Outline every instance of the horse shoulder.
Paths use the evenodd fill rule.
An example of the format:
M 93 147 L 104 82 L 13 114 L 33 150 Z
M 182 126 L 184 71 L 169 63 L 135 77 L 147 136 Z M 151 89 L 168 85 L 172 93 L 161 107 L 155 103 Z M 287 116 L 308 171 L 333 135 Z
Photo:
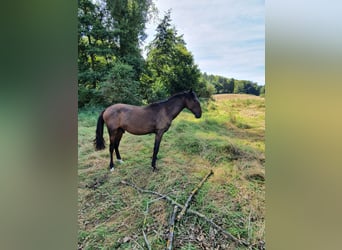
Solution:
M 173 120 L 169 117 L 167 112 L 166 109 L 160 109 L 157 115 L 155 115 L 156 119 L 156 127 L 157 129 L 167 131 L 171 125 L 172 121 Z

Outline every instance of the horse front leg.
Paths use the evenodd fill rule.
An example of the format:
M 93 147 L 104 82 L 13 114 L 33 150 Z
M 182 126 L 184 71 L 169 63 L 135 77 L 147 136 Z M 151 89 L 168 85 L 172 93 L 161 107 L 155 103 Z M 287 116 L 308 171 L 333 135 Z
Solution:
M 157 155 L 159 151 L 159 148 L 160 144 L 163 134 L 166 131 L 159 131 L 156 133 L 155 140 L 153 153 L 152 160 L 152 165 L 151 163 L 152 169 L 153 171 L 157 170 L 156 165 Z

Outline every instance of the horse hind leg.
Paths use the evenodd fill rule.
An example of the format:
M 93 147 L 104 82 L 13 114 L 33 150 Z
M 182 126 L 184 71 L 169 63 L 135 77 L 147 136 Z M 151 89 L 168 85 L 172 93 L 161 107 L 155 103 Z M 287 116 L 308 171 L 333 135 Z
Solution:
M 119 146 L 122 136 L 124 132 L 124 130 L 122 129 L 118 129 L 115 137 L 114 143 L 114 147 L 116 155 L 117 160 L 119 163 L 123 163 L 119 150 Z
M 110 131 L 108 130 L 110 137 L 109 135 L 110 139 L 110 143 L 109 148 L 110 157 L 109 170 L 112 171 L 114 170 L 113 153 L 115 148 L 115 144 L 116 132 L 117 134 L 116 130 L 112 131 Z
M 114 170 L 113 156 L 114 146 L 114 145 L 111 141 L 109 149 L 110 155 L 110 159 L 109 170 L 112 171 Z

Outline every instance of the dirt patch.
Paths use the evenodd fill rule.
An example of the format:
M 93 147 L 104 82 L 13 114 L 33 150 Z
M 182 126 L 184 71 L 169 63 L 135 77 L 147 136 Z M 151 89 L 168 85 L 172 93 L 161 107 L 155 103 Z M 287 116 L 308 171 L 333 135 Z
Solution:
M 91 189 L 95 190 L 96 189 L 100 186 L 104 184 L 108 179 L 108 173 L 107 173 L 103 175 L 95 178 L 86 184 L 85 187 Z
M 265 173 L 264 169 L 258 168 L 253 168 L 248 170 L 247 170 L 244 176 L 245 176 L 246 179 L 251 181 L 264 182 L 265 180 Z

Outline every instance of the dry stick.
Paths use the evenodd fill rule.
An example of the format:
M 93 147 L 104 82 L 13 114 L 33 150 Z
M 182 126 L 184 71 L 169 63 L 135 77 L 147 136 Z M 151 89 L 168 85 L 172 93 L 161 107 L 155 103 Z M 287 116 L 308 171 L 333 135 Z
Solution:
M 178 215 L 177 217 L 177 221 L 180 221 L 183 216 L 186 212 L 186 211 L 189 206 L 189 204 L 192 198 L 199 189 L 203 184 L 209 177 L 209 176 L 214 173 L 213 172 L 211 169 L 210 171 L 202 180 L 197 186 L 191 193 L 186 202 L 184 205 L 183 209 L 181 211 Z
M 142 249 L 144 249 L 136 240 L 132 238 L 132 242 L 133 241 Z
M 148 240 L 146 235 L 143 229 L 142 233 L 143 232 L 144 239 L 147 247 L 149 249 L 147 250 L 151 250 L 151 247 Z
M 143 230 L 142 230 L 145 242 L 148 249 L 149 250 L 151 250 L 151 247 L 148 240 L 144 230 L 146 229 L 146 222 L 149 208 L 149 204 L 159 200 L 164 198 L 162 197 L 160 197 L 158 198 L 148 202 L 147 205 L 145 213 L 145 216 L 143 224 Z
M 165 197 L 160 197 L 158 198 L 148 202 L 147 203 L 145 214 L 143 225 L 144 230 L 145 229 L 146 225 L 147 216 L 149 211 L 149 204 L 150 204 L 159 200 L 163 199 Z
M 178 210 L 178 206 L 176 205 L 175 204 L 173 211 L 170 221 L 169 237 L 168 238 L 167 245 L 166 249 L 168 250 L 172 250 L 172 247 L 174 235 L 174 230 L 175 220 L 176 214 Z
M 226 236 L 236 242 L 242 245 L 249 246 L 250 244 L 244 240 L 236 238 L 228 232 L 226 231 L 204 215 L 194 210 L 190 209 L 188 209 L 187 212 L 191 214 L 197 215 L 199 217 L 203 219 L 210 224 L 219 231 Z M 154 191 L 146 190 L 142 189 L 131 183 L 129 183 L 125 181 L 121 181 L 122 184 L 127 185 L 132 187 L 138 191 L 142 193 L 147 193 L 156 195 L 162 197 L 171 203 L 171 204 L 176 205 L 181 208 L 185 207 L 168 196 L 164 195 Z

